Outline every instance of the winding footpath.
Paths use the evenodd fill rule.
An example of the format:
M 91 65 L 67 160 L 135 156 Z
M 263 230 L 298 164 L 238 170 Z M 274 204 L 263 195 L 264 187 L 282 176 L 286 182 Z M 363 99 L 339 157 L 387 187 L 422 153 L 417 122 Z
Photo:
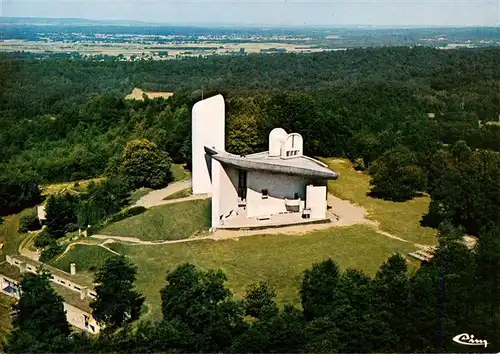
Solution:
M 220 241 L 257 235 L 278 234 L 301 234 L 317 230 L 349 226 L 357 224 L 364 224 L 371 227 L 379 234 L 392 239 L 407 243 L 411 242 L 395 235 L 389 233 L 380 229 L 378 222 L 366 218 L 367 210 L 361 206 L 352 203 L 329 194 L 328 197 L 328 204 L 334 206 L 330 211 L 333 222 L 326 224 L 315 224 L 297 225 L 259 230 L 230 230 L 220 229 L 213 233 L 195 236 L 189 238 L 176 240 L 152 241 L 147 241 L 132 237 L 97 234 L 89 237 L 98 242 L 86 241 L 78 241 L 68 244 L 65 250 L 57 259 L 61 258 L 75 245 L 80 244 L 101 247 L 115 254 L 121 255 L 105 245 L 107 244 L 119 242 L 137 246 L 174 244 L 207 240 Z M 173 183 L 162 189 L 153 191 L 142 197 L 136 202 L 135 206 L 143 206 L 147 208 L 167 204 L 178 203 L 189 200 L 202 199 L 208 198 L 210 195 L 194 195 L 183 198 L 168 200 L 164 200 L 164 198 L 180 191 L 191 187 L 191 180 L 186 180 Z M 37 254 L 19 246 L 19 252 L 29 258 L 38 259 Z M 424 248 L 429 246 L 418 244 L 412 244 L 419 248 Z M 103 240 L 100 244 L 98 240 Z
M 166 187 L 158 190 L 154 190 L 146 195 L 142 197 L 136 202 L 134 206 L 142 206 L 146 208 L 162 205 L 177 203 L 190 200 L 205 199 L 209 197 L 209 195 L 192 195 L 187 197 L 169 200 L 164 200 L 164 198 L 168 196 L 186 189 L 191 188 L 192 185 L 191 180 L 185 180 L 176 182 L 170 184 Z

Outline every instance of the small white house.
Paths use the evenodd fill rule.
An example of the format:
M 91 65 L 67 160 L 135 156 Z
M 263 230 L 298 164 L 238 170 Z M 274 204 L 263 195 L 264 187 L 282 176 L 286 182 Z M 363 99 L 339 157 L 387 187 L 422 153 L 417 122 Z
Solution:
M 196 103 L 193 108 L 192 133 L 192 176 L 193 194 L 212 194 L 212 229 L 223 228 L 251 228 L 281 226 L 314 222 L 330 222 L 327 212 L 327 181 L 337 179 L 338 174 L 319 161 L 303 155 L 303 137 L 297 133 L 287 133 L 283 128 L 274 128 L 269 135 L 269 151 L 243 156 L 235 155 L 225 151 L 225 119 L 224 100 L 221 94 Z

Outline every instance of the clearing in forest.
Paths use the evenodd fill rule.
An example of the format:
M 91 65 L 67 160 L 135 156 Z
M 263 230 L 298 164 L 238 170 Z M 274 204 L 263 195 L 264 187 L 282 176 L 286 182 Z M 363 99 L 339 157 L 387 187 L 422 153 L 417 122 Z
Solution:
M 149 99 L 160 98 L 168 98 L 174 95 L 174 93 L 172 92 L 162 92 L 144 91 L 143 89 L 139 88 L 134 88 L 131 93 L 126 96 L 125 99 L 132 100 L 143 100 L 143 94 L 147 94 L 146 95 Z
M 349 161 L 342 159 L 327 159 L 328 164 L 340 173 L 340 178 L 329 185 L 329 190 L 333 195 L 357 204 L 365 208 L 374 224 L 363 224 L 327 228 L 301 233 L 283 232 L 263 235 L 239 236 L 217 240 L 206 239 L 180 243 L 147 245 L 106 241 L 107 247 L 130 258 L 138 267 L 137 289 L 146 296 L 149 309 L 146 318 L 157 319 L 161 317 L 159 291 L 165 284 L 165 272 L 185 262 L 189 262 L 206 269 L 222 269 L 228 277 L 228 285 L 237 297 L 241 297 L 249 284 L 266 280 L 276 289 L 278 303 L 299 303 L 298 291 L 303 271 L 319 261 L 331 258 L 343 268 L 352 267 L 373 275 L 387 258 L 397 252 L 404 256 L 418 248 L 413 243 L 432 245 L 436 243 L 436 230 L 420 226 L 421 216 L 427 212 L 429 199 L 426 195 L 404 203 L 398 203 L 371 198 L 367 194 L 370 188 L 368 174 L 355 172 Z M 195 200 L 151 208 L 145 213 L 110 225 L 107 233 L 121 236 L 144 237 L 148 239 L 172 239 L 189 236 L 197 223 L 208 229 L 209 221 L 209 200 Z M 59 261 L 65 264 L 84 256 L 85 252 L 91 252 L 91 248 L 79 250 L 80 245 L 76 245 Z M 192 214 L 191 203 L 205 204 L 198 217 Z M 414 270 L 420 263 L 408 258 L 410 269 Z

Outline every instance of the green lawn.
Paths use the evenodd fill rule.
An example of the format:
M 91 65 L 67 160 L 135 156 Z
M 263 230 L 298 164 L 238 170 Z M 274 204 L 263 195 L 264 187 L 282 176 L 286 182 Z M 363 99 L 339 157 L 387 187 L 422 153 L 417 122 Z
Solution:
M 187 188 L 185 189 L 184 189 L 169 195 L 166 197 L 162 199 L 164 200 L 170 200 L 184 198 L 192 195 L 192 190 L 191 188 Z
M 185 262 L 189 262 L 206 269 L 222 269 L 228 277 L 228 285 L 237 297 L 241 297 L 249 284 L 266 279 L 276 290 L 278 303 L 299 303 L 298 289 L 303 271 L 315 263 L 331 257 L 343 268 L 352 267 L 373 275 L 384 261 L 395 252 L 399 252 L 405 256 L 416 249 L 412 242 L 432 244 L 436 243 L 436 233 L 434 229 L 421 227 L 419 221 L 428 208 L 429 197 L 422 197 L 403 203 L 397 203 L 371 198 L 366 195 L 370 188 L 368 175 L 354 171 L 347 160 L 328 159 L 329 165 L 340 173 L 340 179 L 329 184 L 329 191 L 341 198 L 350 200 L 366 208 L 370 218 L 380 223 L 380 228 L 411 242 L 403 242 L 377 233 L 373 227 L 361 225 L 320 230 L 301 235 L 259 235 L 221 241 L 204 240 L 173 244 L 137 245 L 118 243 L 109 244 L 110 248 L 129 257 L 139 268 L 137 283 L 138 290 L 145 295 L 150 309 L 146 317 L 150 319 L 161 318 L 159 291 L 164 285 L 165 272 Z M 146 240 L 161 240 L 185 238 L 209 227 L 210 211 L 209 200 L 196 200 L 152 208 L 144 213 L 108 226 L 103 230 L 105 234 L 136 237 Z M 78 246 L 58 261 L 58 266 L 66 266 L 75 259 L 84 264 L 88 253 L 89 263 L 95 258 L 105 258 L 94 249 Z M 409 259 L 409 267 L 413 271 L 419 264 Z
M 113 253 L 106 249 L 97 245 L 90 245 L 76 244 L 65 255 L 60 258 L 57 257 L 51 264 L 51 265 L 67 272 L 70 272 L 70 263 L 76 262 L 77 272 L 92 272 L 101 267 L 105 260 L 107 258 L 114 255 Z
M 143 240 L 154 241 L 183 239 L 204 231 L 208 231 L 210 224 L 210 199 L 194 200 L 154 207 L 139 215 L 134 216 L 118 222 L 107 225 L 100 233 L 110 235 L 135 237 Z
M 435 229 L 421 226 L 420 221 L 423 215 L 427 213 L 430 200 L 429 196 L 418 197 L 406 202 L 398 203 L 370 197 L 366 194 L 370 191 L 370 178 L 368 174 L 355 171 L 348 160 L 340 159 L 324 159 L 323 161 L 340 174 L 338 180 L 334 181 L 330 181 L 328 186 L 329 192 L 343 199 L 349 200 L 366 208 L 368 212 L 368 218 L 379 222 L 381 229 L 395 235 L 412 242 L 433 245 L 437 243 L 437 232 Z
M 191 177 L 191 173 L 187 170 L 185 169 L 183 164 L 172 164 L 171 167 L 171 173 L 172 171 L 174 181 L 180 181 L 189 179 Z
M 158 319 L 160 315 L 160 305 L 159 290 L 163 287 L 166 270 L 171 269 L 185 262 L 190 262 L 206 269 L 222 269 L 229 278 L 228 285 L 238 298 L 243 295 L 245 287 L 261 280 L 268 280 L 277 291 L 277 299 L 280 304 L 289 303 L 298 304 L 298 289 L 303 271 L 314 263 L 319 262 L 331 256 L 342 268 L 351 267 L 363 270 L 369 274 L 374 274 L 380 265 L 394 252 L 399 252 L 404 255 L 416 249 L 410 244 L 386 237 L 376 233 L 372 228 L 362 225 L 318 231 L 302 235 L 269 235 L 242 237 L 233 240 L 215 241 L 209 240 L 150 246 L 127 245 L 119 243 L 109 244 L 110 248 L 122 254 L 126 254 L 139 268 L 137 283 L 138 290 L 145 295 L 151 310 L 148 314 L 153 319 Z

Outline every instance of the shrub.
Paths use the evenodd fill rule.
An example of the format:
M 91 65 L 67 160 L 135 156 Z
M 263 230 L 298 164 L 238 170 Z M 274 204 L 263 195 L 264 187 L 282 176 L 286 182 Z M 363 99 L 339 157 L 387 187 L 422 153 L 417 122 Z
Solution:
M 67 233 L 72 232 L 78 230 L 78 225 L 74 223 L 70 223 L 66 225 L 66 231 Z
M 47 201 L 46 206 L 46 224 L 49 232 L 58 238 L 63 236 L 67 231 L 67 226 L 70 224 L 75 224 L 77 221 L 76 210 L 78 202 L 77 198 L 67 193 L 68 194 L 57 196 L 50 196 Z
M 361 157 L 357 158 L 353 161 L 353 166 L 356 171 L 365 171 L 366 169 L 365 162 L 364 164 L 364 159 Z
M 417 165 L 417 158 L 415 154 L 405 147 L 400 146 L 387 151 L 371 165 L 369 171 L 372 178 L 372 189 L 370 194 L 375 197 L 380 197 L 384 199 L 400 202 L 413 198 L 417 192 L 425 189 L 426 183 L 426 175 L 422 168 Z
M 19 230 L 17 230 L 21 233 L 25 233 L 29 231 L 37 230 L 41 228 L 41 225 L 37 215 L 36 209 L 31 208 L 23 211 L 20 216 L 20 223 Z
M 55 241 L 52 241 L 45 250 L 41 253 L 39 261 L 43 262 L 47 262 L 51 260 L 64 251 L 64 246 L 60 244 Z
M 146 211 L 148 209 L 142 206 L 135 206 L 122 211 L 110 217 L 109 222 L 116 222 L 133 216 L 138 215 Z
M 36 177 L 25 176 L 16 174 L 15 173 L 7 176 L 8 171 L 7 171 L 2 168 L 2 176 L 0 176 L 0 211 L 3 215 L 7 215 L 18 212 L 26 208 L 34 206 L 42 201 L 41 192 L 40 188 L 36 180 Z
M 34 246 L 37 248 L 44 248 L 54 241 L 55 237 L 48 232 L 46 228 L 40 231 L 40 232 L 36 237 L 34 241 Z
M 167 153 L 159 148 L 156 144 L 145 139 L 131 140 L 126 144 L 123 155 L 120 159 L 114 159 L 110 161 L 107 169 L 107 173 L 113 176 L 121 175 L 126 177 L 127 180 L 134 189 L 142 187 L 157 189 L 166 186 L 173 178 L 170 168 L 171 168 L 172 160 Z

